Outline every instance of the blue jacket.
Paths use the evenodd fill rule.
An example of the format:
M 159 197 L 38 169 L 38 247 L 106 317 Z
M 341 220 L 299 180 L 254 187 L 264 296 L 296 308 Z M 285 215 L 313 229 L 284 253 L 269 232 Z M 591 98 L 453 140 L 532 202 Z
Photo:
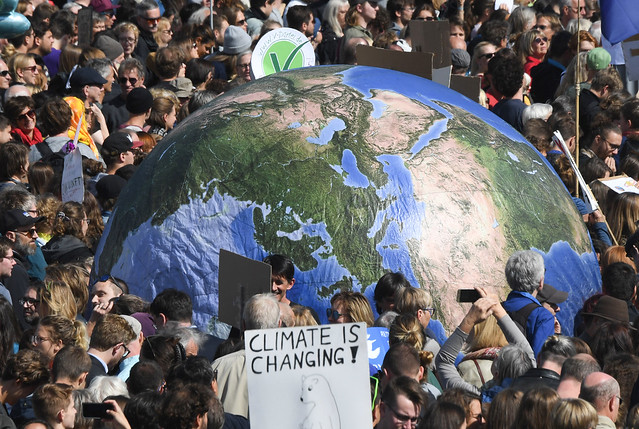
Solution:
M 526 326 L 526 337 L 533 350 L 535 357 L 537 357 L 545 341 L 549 336 L 554 335 L 554 316 L 546 309 L 541 306 L 533 310 L 528 318 Z M 512 291 L 508 296 L 507 300 L 503 304 L 504 309 L 508 312 L 515 312 L 527 305 L 533 302 L 541 305 L 538 300 L 529 293 L 517 291 Z

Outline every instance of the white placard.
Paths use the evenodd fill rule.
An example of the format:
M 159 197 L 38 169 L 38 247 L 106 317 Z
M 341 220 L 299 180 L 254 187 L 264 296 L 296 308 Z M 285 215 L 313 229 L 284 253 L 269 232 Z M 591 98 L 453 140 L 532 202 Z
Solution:
M 369 369 L 367 348 L 367 332 L 365 323 L 352 323 L 249 331 L 245 331 L 245 344 L 247 376 L 249 396 L 249 412 L 251 427 L 263 429 L 304 429 L 309 428 L 344 429 L 372 429 L 372 421 Z M 284 410 L 274 405 L 275 397 L 277 404 L 285 404 Z
M 291 28 L 279 28 L 268 32 L 259 40 L 254 49 L 251 60 L 251 74 L 257 79 L 271 74 L 296 68 L 314 66 L 315 64 L 315 53 L 310 40 L 303 33 Z
M 626 72 L 628 80 L 639 80 L 639 34 L 629 38 L 622 42 L 622 49 L 624 57 L 626 68 Z
M 82 156 L 80 153 L 79 148 L 76 148 L 64 157 L 64 167 L 62 175 L 61 188 L 61 192 L 62 202 L 74 201 L 82 204 L 84 197 L 84 186 L 82 164 Z

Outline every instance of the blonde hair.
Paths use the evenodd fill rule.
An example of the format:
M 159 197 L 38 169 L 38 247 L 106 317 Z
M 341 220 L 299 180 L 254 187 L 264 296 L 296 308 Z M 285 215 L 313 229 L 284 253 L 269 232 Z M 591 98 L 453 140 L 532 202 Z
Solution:
M 331 299 L 331 305 L 342 302 L 344 306 L 344 310 L 353 322 L 365 322 L 368 328 L 374 326 L 374 318 L 370 304 L 365 296 L 358 292 L 344 291 L 334 295 Z
M 309 308 L 305 306 L 295 305 L 290 308 L 292 308 L 295 320 L 295 326 L 314 326 L 318 325 Z
M 395 294 L 395 310 L 399 313 L 408 313 L 416 315 L 418 310 L 428 308 L 432 306 L 432 298 L 428 291 L 422 288 L 406 287 L 398 290 Z
M 87 304 L 89 296 L 88 286 L 89 280 L 89 273 L 86 268 L 78 264 L 58 264 L 46 267 L 46 277 L 53 282 L 60 283 L 68 286 L 74 298 L 77 313 L 81 313 Z
M 624 245 L 627 238 L 631 236 L 636 230 L 636 223 L 639 219 L 639 194 L 635 194 L 630 192 L 625 192 L 617 195 L 612 202 L 607 216 L 611 231 L 620 245 Z
M 483 349 L 493 347 L 503 347 L 509 344 L 498 324 L 496 318 L 490 317 L 485 320 L 475 325 L 468 340 L 468 348 L 467 352 L 472 352 Z
M 20 78 L 17 74 L 17 69 L 23 69 L 26 67 L 28 67 L 31 62 L 35 62 L 34 58 L 27 54 L 17 53 L 11 57 L 7 63 L 8 68 L 14 81 L 17 82 L 24 83 L 24 80 Z
M 45 276 L 44 282 L 46 286 L 41 289 L 40 298 L 41 305 L 45 305 L 48 310 L 47 315 L 57 315 L 65 317 L 70 320 L 74 320 L 77 315 L 77 305 L 71 289 L 69 286 L 63 283 Z
M 51 315 L 43 317 L 39 322 L 39 325 L 46 330 L 54 342 L 61 341 L 64 346 L 72 345 L 80 347 L 85 350 L 88 349 L 88 338 L 86 329 L 83 323 L 74 319 L 69 319 L 65 317 L 57 315 Z
M 404 313 L 396 317 L 389 328 L 389 345 L 391 345 L 402 342 L 412 346 L 418 351 L 421 364 L 424 368 L 429 368 L 433 360 L 434 356 L 432 352 L 422 350 L 426 340 L 422 326 L 416 316 L 412 314 Z
M 559 401 L 555 406 L 552 412 L 552 425 L 553 429 L 593 429 L 597 426 L 598 418 L 596 409 L 589 403 L 583 399 L 575 398 L 570 398 Z

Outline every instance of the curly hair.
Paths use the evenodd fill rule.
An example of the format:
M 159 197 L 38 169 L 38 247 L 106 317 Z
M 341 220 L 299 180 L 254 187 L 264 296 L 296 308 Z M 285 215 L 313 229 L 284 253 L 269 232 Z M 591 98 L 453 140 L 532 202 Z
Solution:
M 163 423 L 163 427 L 170 427 L 176 429 L 191 429 L 197 418 L 207 413 L 211 406 L 214 398 L 212 390 L 196 383 L 185 386 L 181 389 L 169 392 L 165 397 L 163 404 L 161 415 L 161 420 Z
M 84 239 L 84 234 L 82 230 L 82 224 L 85 214 L 83 207 L 80 203 L 70 201 L 65 203 L 64 203 L 59 207 L 52 227 L 53 235 L 56 236 L 72 235 L 80 239 Z

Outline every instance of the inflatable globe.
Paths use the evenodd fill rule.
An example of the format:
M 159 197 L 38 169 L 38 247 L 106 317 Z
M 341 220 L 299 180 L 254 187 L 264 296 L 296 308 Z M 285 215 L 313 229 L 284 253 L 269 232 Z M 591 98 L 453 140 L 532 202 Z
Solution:
M 571 294 L 559 315 L 567 333 L 572 332 L 572 318 L 584 299 L 600 288 L 599 270 L 589 235 L 565 187 L 542 156 L 510 126 L 479 105 L 449 89 L 413 75 L 369 67 L 330 66 L 299 69 L 265 77 L 224 94 L 183 121 L 147 157 L 120 196 L 95 257 L 96 275 L 112 274 L 126 280 L 133 292 L 149 300 L 169 286 L 188 292 L 194 299 L 194 323 L 204 328 L 218 315 L 218 265 L 220 248 L 260 261 L 271 252 L 288 255 L 296 262 L 296 282 L 288 297 L 293 301 L 313 307 L 324 321 L 331 296 L 340 290 L 357 290 L 371 299 L 376 281 L 387 271 L 402 271 L 413 285 L 429 289 L 438 310 L 437 317 L 451 330 L 466 311 L 455 300 L 457 289 L 483 285 L 497 290 L 503 298 L 508 292 L 503 269 L 508 258 L 516 250 L 535 249 L 546 259 L 546 282 Z

